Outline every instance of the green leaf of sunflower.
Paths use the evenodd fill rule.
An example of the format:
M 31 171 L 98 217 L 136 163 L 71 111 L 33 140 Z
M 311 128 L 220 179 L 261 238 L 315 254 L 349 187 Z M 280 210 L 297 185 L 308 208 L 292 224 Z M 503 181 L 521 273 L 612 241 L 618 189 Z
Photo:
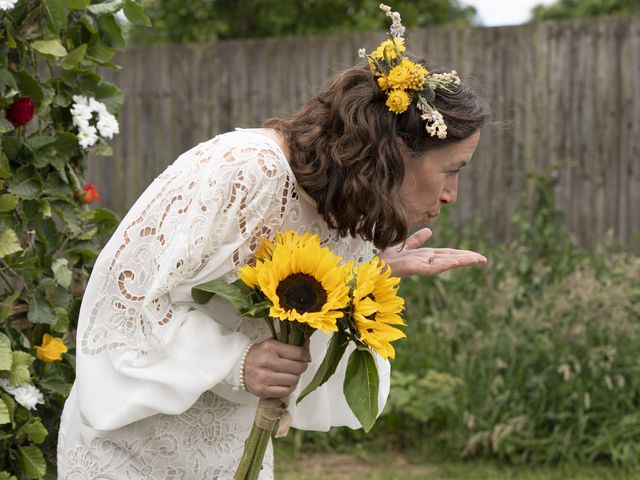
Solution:
M 214 295 L 218 295 L 227 300 L 239 311 L 245 311 L 251 309 L 252 305 L 251 294 L 251 289 L 237 282 L 232 284 L 227 283 L 223 280 L 216 280 L 193 286 L 191 292 L 196 303 L 204 304 L 208 302 Z
M 343 387 L 344 393 L 347 403 L 356 417 L 362 425 L 365 432 L 369 431 L 376 421 L 378 410 L 378 397 L 379 381 L 378 374 L 373 356 L 369 350 L 364 350 L 356 349 L 351 354 L 348 361 Z
M 349 341 L 345 334 L 341 332 L 335 332 L 330 341 L 324 358 L 312 380 L 304 389 L 300 394 L 296 402 L 298 404 L 304 398 L 327 381 L 334 373 L 343 356 Z

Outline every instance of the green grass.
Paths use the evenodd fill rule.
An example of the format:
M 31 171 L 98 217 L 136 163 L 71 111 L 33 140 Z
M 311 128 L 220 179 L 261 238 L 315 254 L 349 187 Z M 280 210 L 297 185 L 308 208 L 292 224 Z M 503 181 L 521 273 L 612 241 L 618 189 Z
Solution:
M 509 466 L 488 462 L 449 462 L 426 464 L 410 464 L 403 455 L 377 454 L 363 457 L 332 453 L 319 453 L 295 456 L 283 449 L 276 449 L 276 480 L 326 480 L 330 479 L 349 480 L 504 480 L 640 480 L 640 473 L 627 471 L 608 466 L 592 466 L 566 465 L 550 467 Z

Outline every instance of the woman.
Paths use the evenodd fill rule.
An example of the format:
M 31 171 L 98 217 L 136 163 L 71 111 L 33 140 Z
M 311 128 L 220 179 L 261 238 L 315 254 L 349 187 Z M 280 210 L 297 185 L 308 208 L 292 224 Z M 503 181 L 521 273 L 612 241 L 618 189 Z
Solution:
M 360 428 L 341 394 L 345 361 L 329 381 L 296 406 L 297 393 L 313 376 L 323 356 L 329 336 L 317 331 L 307 349 L 271 341 L 265 324 L 240 317 L 230 305 L 215 297 L 205 306 L 193 303 L 190 287 L 219 277 L 233 282 L 238 268 L 251 260 L 261 239 L 287 229 L 316 232 L 337 255 L 360 262 L 371 260 L 376 247 L 395 275 L 433 275 L 458 266 L 486 263 L 485 257 L 471 251 L 419 248 L 432 234 L 425 228 L 407 238 L 410 228 L 437 216 L 442 205 L 456 202 L 459 171 L 470 162 L 489 111 L 466 86 L 451 81 L 434 90 L 428 101 L 431 119 L 426 121 L 425 105 L 410 104 L 401 114 L 389 107 L 392 89 L 382 89 L 379 72 L 370 63 L 341 72 L 291 118 L 269 120 L 262 129 L 240 130 L 220 135 L 181 155 L 139 198 L 99 256 L 82 302 L 77 339 L 77 377 L 63 414 L 59 440 L 59 479 L 122 478 L 230 479 L 240 459 L 259 397 L 291 397 L 290 410 L 295 428 L 321 430 L 339 425 Z M 389 364 L 378 357 L 381 411 L 389 390 Z M 272 454 L 268 451 L 261 478 L 272 478 Z M 437 118 L 442 118 L 447 137 L 435 135 Z

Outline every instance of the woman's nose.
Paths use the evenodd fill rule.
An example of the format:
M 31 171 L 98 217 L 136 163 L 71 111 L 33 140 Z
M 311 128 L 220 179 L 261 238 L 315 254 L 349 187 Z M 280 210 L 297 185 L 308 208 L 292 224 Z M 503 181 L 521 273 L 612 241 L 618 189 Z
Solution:
M 450 204 L 454 203 L 457 199 L 457 177 L 450 181 L 445 183 L 445 185 L 440 196 L 440 202 L 444 204 Z

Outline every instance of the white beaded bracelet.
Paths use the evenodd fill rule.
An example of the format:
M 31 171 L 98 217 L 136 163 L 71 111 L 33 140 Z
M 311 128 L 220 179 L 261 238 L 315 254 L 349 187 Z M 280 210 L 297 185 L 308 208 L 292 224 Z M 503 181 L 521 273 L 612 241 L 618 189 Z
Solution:
M 239 376 L 239 389 L 243 391 L 247 391 L 245 383 L 244 375 L 244 371 L 246 359 L 248 354 L 250 350 L 254 345 L 251 341 L 245 349 L 242 356 L 240 365 Z

